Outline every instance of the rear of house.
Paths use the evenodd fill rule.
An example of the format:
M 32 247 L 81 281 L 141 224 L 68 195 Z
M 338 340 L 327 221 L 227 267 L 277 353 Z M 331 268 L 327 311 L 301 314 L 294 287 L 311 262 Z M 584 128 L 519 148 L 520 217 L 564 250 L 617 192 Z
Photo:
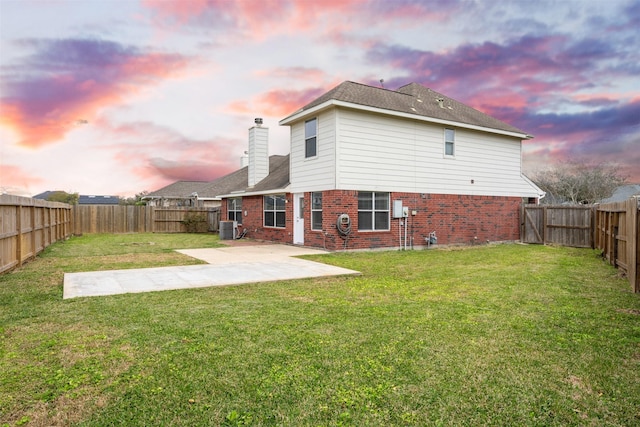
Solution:
M 279 122 L 291 128 L 291 150 L 286 163 L 269 162 L 271 170 L 235 193 L 223 195 L 223 215 L 240 223 L 253 238 L 325 248 L 329 250 L 424 246 L 431 235 L 444 244 L 518 240 L 520 226 L 519 207 L 523 200 L 534 201 L 544 194 L 521 173 L 521 144 L 529 135 L 509 125 L 417 84 L 411 84 L 394 91 L 349 82 L 345 82 Z M 258 123 L 250 132 L 249 167 L 265 169 L 266 154 L 256 160 L 252 154 L 252 132 L 264 133 L 265 129 Z

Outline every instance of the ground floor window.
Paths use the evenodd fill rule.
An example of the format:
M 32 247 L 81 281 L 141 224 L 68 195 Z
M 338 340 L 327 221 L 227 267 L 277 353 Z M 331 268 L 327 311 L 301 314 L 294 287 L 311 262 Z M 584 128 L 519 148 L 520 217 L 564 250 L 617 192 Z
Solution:
M 242 198 L 232 198 L 228 200 L 227 204 L 228 208 L 228 220 L 232 221 L 236 221 L 240 226 L 242 223 Z
M 362 231 L 389 230 L 390 221 L 389 216 L 390 194 L 387 192 L 358 192 L 358 230 Z
M 312 192 L 311 195 L 312 202 L 311 205 L 311 230 L 322 230 L 322 192 Z
M 272 195 L 264 196 L 264 227 L 270 227 L 285 228 L 286 222 L 285 201 L 286 199 L 284 194 L 277 195 Z

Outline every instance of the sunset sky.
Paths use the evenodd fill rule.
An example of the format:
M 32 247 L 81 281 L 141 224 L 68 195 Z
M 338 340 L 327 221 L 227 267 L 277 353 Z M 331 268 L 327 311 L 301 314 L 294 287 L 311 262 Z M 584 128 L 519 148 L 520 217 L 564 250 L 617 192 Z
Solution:
M 66 0 L 0 0 L 0 192 L 29 196 L 48 190 L 129 197 L 144 191 L 153 191 L 178 180 L 211 180 L 236 170 L 247 144 L 247 130 L 259 116 L 270 130 L 270 154 L 288 154 L 289 128 L 278 126 L 278 121 L 344 80 L 386 87 L 391 90 L 415 81 L 507 122 L 536 137 L 524 143 L 523 166 L 527 174 L 562 160 L 616 163 L 631 183 L 640 183 L 640 0 L 515 1 L 325 0 Z

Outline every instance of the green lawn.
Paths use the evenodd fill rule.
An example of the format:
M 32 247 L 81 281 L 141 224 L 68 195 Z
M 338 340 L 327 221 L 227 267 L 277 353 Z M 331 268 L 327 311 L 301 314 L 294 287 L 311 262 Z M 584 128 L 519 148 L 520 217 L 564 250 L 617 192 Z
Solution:
M 218 246 L 217 235 L 86 235 L 52 246 L 36 260 L 11 273 L 0 276 L 0 426 L 82 425 L 263 426 L 417 426 L 446 425 L 628 426 L 640 424 L 640 296 L 631 293 L 628 282 L 590 250 L 540 246 L 500 245 L 446 250 L 339 253 L 308 258 L 360 271 L 363 275 L 200 289 L 62 300 L 63 272 L 199 263 L 171 250 L 176 248 Z

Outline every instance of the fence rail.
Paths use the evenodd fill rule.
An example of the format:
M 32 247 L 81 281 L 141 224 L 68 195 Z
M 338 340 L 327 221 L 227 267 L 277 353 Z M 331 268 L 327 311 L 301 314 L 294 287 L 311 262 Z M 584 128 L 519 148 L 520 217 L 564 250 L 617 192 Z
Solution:
M 29 198 L 6 195 L 0 195 L 0 273 L 20 266 L 28 260 L 34 257 L 48 246 L 60 240 L 68 238 L 71 234 L 71 206 L 62 203 L 50 202 Z
M 524 243 L 553 244 L 576 247 L 587 247 L 601 250 L 605 260 L 620 270 L 627 277 L 634 292 L 640 293 L 640 238 L 639 233 L 640 227 L 639 198 L 632 198 L 624 202 L 595 205 L 575 206 L 531 205 L 523 205 L 521 238 Z
M 219 208 L 158 208 L 150 206 L 134 206 L 116 205 L 112 206 L 94 205 L 74 205 L 73 210 L 73 233 L 77 235 L 96 233 L 178 233 L 190 231 L 208 232 L 217 232 L 219 224 Z M 185 220 L 199 214 L 206 223 L 205 227 L 190 230 Z

